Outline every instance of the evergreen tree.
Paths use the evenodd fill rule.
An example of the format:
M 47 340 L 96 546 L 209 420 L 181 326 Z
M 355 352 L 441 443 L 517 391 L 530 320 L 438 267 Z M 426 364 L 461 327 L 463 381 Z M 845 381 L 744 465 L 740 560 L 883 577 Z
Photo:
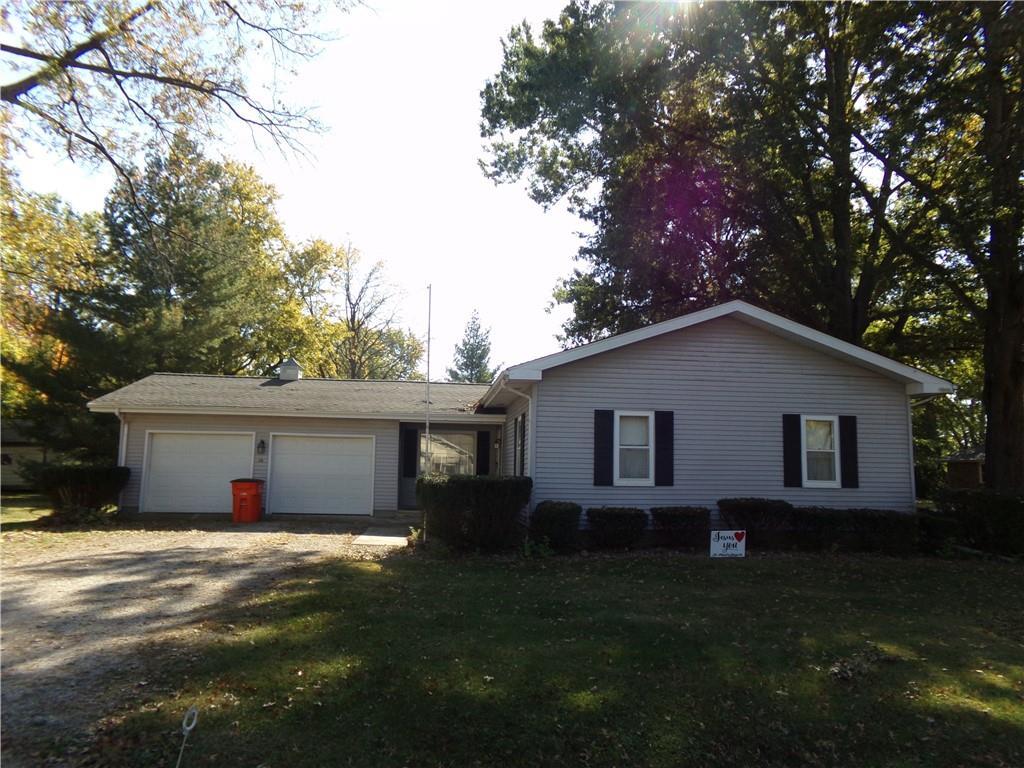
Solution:
M 481 326 L 478 312 L 474 310 L 466 326 L 462 342 L 455 347 L 455 366 L 448 369 L 447 374 L 450 382 L 479 383 L 491 383 L 498 370 L 490 367 L 490 329 L 485 330 Z

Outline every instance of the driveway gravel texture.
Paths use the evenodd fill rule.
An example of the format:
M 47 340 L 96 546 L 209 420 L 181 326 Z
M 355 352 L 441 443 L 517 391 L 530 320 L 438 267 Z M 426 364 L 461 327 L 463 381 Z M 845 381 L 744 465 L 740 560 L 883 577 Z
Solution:
M 138 652 L 148 643 L 168 641 L 183 654 L 188 654 L 189 637 L 200 634 L 204 615 L 226 601 L 242 599 L 266 587 L 294 567 L 333 557 L 372 559 L 387 553 L 387 547 L 357 545 L 351 528 L 257 525 L 245 529 L 109 530 L 64 533 L 16 531 L 2 534 L 0 645 L 2 724 L 2 759 L 4 766 L 72 766 L 81 746 L 87 743 L 103 717 L 134 691 L 147 686 L 147 664 L 160 663 Z

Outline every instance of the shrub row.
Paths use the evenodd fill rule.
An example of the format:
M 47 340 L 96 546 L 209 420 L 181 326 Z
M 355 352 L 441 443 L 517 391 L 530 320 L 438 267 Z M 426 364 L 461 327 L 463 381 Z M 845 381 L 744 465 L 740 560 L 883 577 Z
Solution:
M 945 526 L 943 536 L 954 537 L 955 541 L 986 552 L 1015 556 L 1024 555 L 1024 494 L 982 489 L 945 490 L 937 499 L 936 518 L 947 522 L 941 523 L 930 521 L 933 531 L 936 525 Z
M 129 480 L 130 468 L 110 465 L 84 465 L 50 464 L 41 466 L 33 472 L 33 481 L 40 492 L 48 499 L 54 510 L 54 518 L 60 522 L 87 522 L 117 503 L 118 495 Z
M 759 549 L 794 549 L 903 554 L 941 551 L 951 543 L 962 543 L 985 551 L 1010 555 L 1024 555 L 1024 496 L 983 490 L 966 490 L 947 493 L 940 498 L 936 515 L 913 515 L 890 510 L 864 508 L 838 509 L 819 507 L 797 507 L 778 499 L 731 498 L 718 501 L 724 527 L 748 530 L 750 546 Z M 499 548 L 510 542 L 519 513 L 528 501 L 531 488 L 530 478 L 440 477 L 419 479 L 416 492 L 426 515 L 428 532 L 459 548 L 490 550 Z M 643 509 L 628 507 L 594 507 L 586 510 L 589 533 L 581 537 L 580 524 L 583 511 L 580 505 L 562 500 L 539 503 L 530 518 L 529 538 L 559 551 L 577 549 L 585 537 L 598 548 L 626 548 L 638 545 L 648 526 L 648 515 Z M 671 546 L 701 548 L 707 546 L 710 511 L 703 507 L 655 507 L 650 510 L 653 531 L 659 543 Z
M 662 543 L 675 547 L 690 548 L 699 548 L 708 546 L 710 526 L 710 511 L 707 507 L 684 506 L 675 507 L 657 507 L 650 509 L 655 529 L 661 534 Z
M 462 475 L 455 476 L 429 475 L 418 478 L 416 487 L 417 501 L 424 514 L 427 537 L 436 537 L 451 547 L 462 550 L 496 551 L 512 544 L 520 513 L 528 502 L 532 488 L 532 480 L 528 477 L 497 477 Z
M 532 541 L 545 544 L 557 551 L 567 551 L 579 548 L 585 538 L 589 538 L 591 544 L 599 548 L 628 548 L 638 544 L 648 526 L 648 515 L 642 509 L 629 507 L 605 507 L 591 508 L 586 511 L 589 532 L 586 537 L 581 535 L 580 526 L 583 509 L 577 503 L 561 501 L 544 501 L 537 505 L 530 518 L 529 536 Z M 709 509 L 702 507 L 658 507 L 650 510 L 655 530 L 661 542 L 669 546 L 686 547 L 698 547 L 706 545 L 709 527 Z
M 787 501 L 775 499 L 740 498 L 719 500 L 718 504 L 724 523 L 733 528 L 749 531 L 751 545 L 763 549 L 802 549 L 811 550 L 830 549 L 853 552 L 886 552 L 892 554 L 908 554 L 916 551 L 918 544 L 918 524 L 916 516 L 898 511 L 864 508 L 795 507 Z
M 918 549 L 918 517 L 900 512 L 874 509 L 836 509 L 817 507 L 795 507 L 782 499 L 732 498 L 719 501 L 723 527 L 748 530 L 752 545 L 758 549 L 789 549 L 884 552 L 892 554 L 910 554 Z M 598 548 L 627 548 L 638 545 L 648 526 L 648 516 L 641 508 L 601 507 L 586 510 L 589 543 Z M 653 507 L 650 512 L 654 537 L 659 544 L 675 547 L 702 549 L 707 546 L 710 527 L 710 510 L 703 507 Z M 549 501 L 539 504 L 531 517 L 530 536 L 532 540 L 546 543 L 556 550 L 577 548 L 582 538 L 579 527 L 582 511 L 580 506 L 571 502 Z
M 580 519 L 583 508 L 577 503 L 558 501 L 543 501 L 536 506 L 530 517 L 529 526 L 529 536 L 532 541 L 545 544 L 557 551 L 569 551 L 578 548 Z
M 587 509 L 587 517 L 590 528 L 590 538 L 598 548 L 628 548 L 636 545 L 640 540 L 647 526 L 647 514 L 642 509 L 629 507 L 601 507 Z

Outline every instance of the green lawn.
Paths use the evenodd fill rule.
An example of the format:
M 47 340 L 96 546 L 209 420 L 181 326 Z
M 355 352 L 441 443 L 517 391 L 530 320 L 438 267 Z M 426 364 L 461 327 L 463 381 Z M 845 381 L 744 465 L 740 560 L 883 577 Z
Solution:
M 5 492 L 0 499 L 0 529 L 13 530 L 28 527 L 34 527 L 39 520 L 49 515 L 52 511 L 48 501 L 43 497 L 37 494 L 26 492 Z
M 172 764 L 181 738 L 173 734 L 186 707 L 198 703 L 200 715 L 184 765 L 356 766 L 1024 766 L 1024 567 L 1008 563 L 818 555 L 756 557 L 743 561 L 714 561 L 689 555 L 649 554 L 540 560 L 492 559 L 442 560 L 402 555 L 379 562 L 342 562 L 307 570 L 222 614 L 192 663 L 172 667 L 152 686 L 163 692 L 135 705 L 103 735 L 96 759 L 115 764 Z

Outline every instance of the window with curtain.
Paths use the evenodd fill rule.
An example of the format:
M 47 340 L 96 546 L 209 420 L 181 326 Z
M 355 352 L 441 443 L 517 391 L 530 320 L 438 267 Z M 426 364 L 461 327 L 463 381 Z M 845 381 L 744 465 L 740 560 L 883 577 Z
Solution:
M 839 485 L 838 472 L 838 439 L 837 416 L 803 416 L 804 484 L 810 486 L 834 487 Z
M 617 485 L 653 485 L 653 412 L 616 412 L 615 437 L 616 442 L 615 449 L 616 470 L 615 475 Z

